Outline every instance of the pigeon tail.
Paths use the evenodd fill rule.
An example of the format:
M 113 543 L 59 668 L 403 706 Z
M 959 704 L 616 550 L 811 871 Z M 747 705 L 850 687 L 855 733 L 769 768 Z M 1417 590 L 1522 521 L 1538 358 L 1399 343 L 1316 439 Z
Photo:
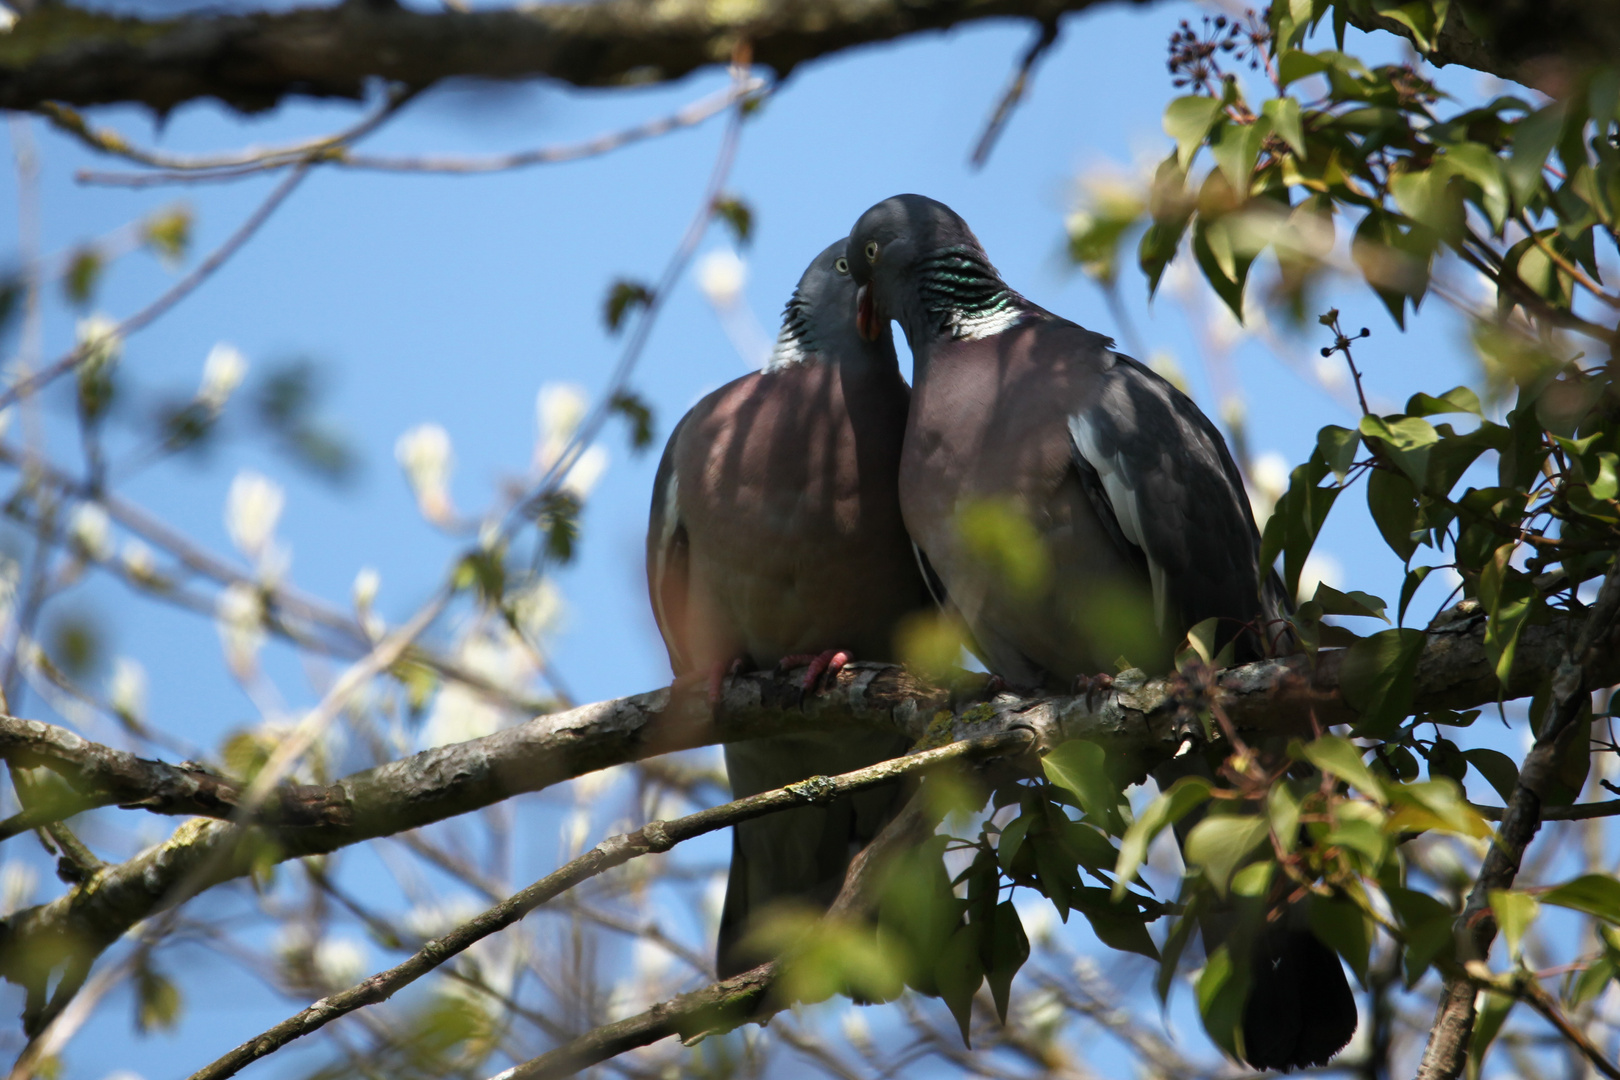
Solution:
M 1287 925 L 1287 919 L 1268 925 L 1254 944 L 1250 993 L 1245 1006 L 1242 1024 L 1246 1062 L 1255 1069 L 1285 1072 L 1325 1064 L 1348 1043 L 1357 1028 L 1357 1005 L 1339 958 L 1306 927 Z

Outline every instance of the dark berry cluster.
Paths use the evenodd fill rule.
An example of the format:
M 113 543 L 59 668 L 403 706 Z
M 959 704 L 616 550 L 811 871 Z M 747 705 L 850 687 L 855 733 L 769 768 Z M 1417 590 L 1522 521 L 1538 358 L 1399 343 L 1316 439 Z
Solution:
M 1249 8 L 1241 20 L 1221 15 L 1203 17 L 1201 28 L 1194 28 L 1188 20 L 1183 19 L 1169 41 L 1168 68 L 1176 88 L 1189 88 L 1196 92 L 1214 94 L 1216 86 L 1225 75 L 1220 66 L 1222 54 L 1235 63 L 1247 61 L 1251 69 L 1259 69 L 1270 41 L 1269 10 L 1259 13 Z

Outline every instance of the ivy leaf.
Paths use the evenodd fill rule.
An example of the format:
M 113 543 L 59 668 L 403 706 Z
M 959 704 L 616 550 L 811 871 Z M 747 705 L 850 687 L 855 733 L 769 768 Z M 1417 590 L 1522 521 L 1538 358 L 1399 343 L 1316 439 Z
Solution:
M 1118 835 L 1126 828 L 1118 809 L 1122 798 L 1119 787 L 1109 773 L 1103 748 L 1097 744 L 1081 738 L 1061 743 L 1042 759 L 1043 772 L 1051 782 L 1074 795 L 1090 818 L 1105 825 L 1111 833 Z
M 1116 878 L 1112 892 L 1114 900 L 1122 898 L 1145 858 L 1148 847 L 1161 831 L 1177 822 L 1193 809 L 1208 800 L 1212 787 L 1210 782 L 1199 777 L 1189 776 L 1177 780 L 1147 806 L 1130 826 L 1123 837 L 1115 870 Z
M 1319 451 L 1307 463 L 1293 469 L 1289 488 L 1278 501 L 1264 529 L 1260 559 L 1261 567 L 1271 567 L 1280 553 L 1284 557 L 1284 584 L 1290 595 L 1296 594 L 1304 564 L 1332 506 L 1342 489 L 1335 486 L 1318 486 L 1329 470 Z
M 1269 833 L 1269 822 L 1261 816 L 1244 814 L 1208 816 L 1193 827 L 1183 847 L 1184 858 L 1188 866 L 1202 869 L 1205 877 L 1219 895 L 1225 895 L 1233 873 L 1240 862 L 1262 842 Z
M 1385 454 L 1421 489 L 1426 480 L 1430 448 L 1440 439 L 1435 427 L 1422 418 L 1398 416 L 1381 417 L 1364 415 L 1359 425 L 1361 433 L 1370 438 L 1377 438 L 1383 445 Z
M 1274 132 L 1287 143 L 1292 151 L 1302 159 L 1307 156 L 1299 103 L 1295 98 L 1285 96 L 1269 100 L 1262 105 L 1262 115 L 1270 120 Z
M 1408 714 L 1415 691 L 1414 676 L 1427 637 L 1421 630 L 1401 628 L 1382 631 L 1355 642 L 1347 652 L 1340 671 L 1340 689 L 1346 703 L 1361 716 L 1356 733 L 1370 737 L 1387 737 Z
M 1005 901 L 995 907 L 989 937 L 990 955 L 984 958 L 986 975 L 999 1018 L 1004 1025 L 1007 1015 L 1012 979 L 1030 956 L 1030 944 L 1016 909 L 1011 901 Z
M 65 295 L 72 304 L 82 306 L 91 301 L 105 265 L 103 255 L 93 247 L 81 247 L 72 254 L 62 280 Z
M 610 288 L 604 307 L 604 320 L 610 332 L 615 332 L 619 330 L 624 319 L 631 309 L 638 307 L 645 307 L 651 303 L 652 295 L 650 289 L 643 284 L 625 279 L 618 279 Z
M 1365 984 L 1372 937 L 1366 914 L 1354 903 L 1343 899 L 1314 896 L 1310 900 L 1308 914 L 1310 928 L 1320 941 L 1342 956 L 1361 981 Z
M 1320 582 L 1312 600 L 1321 605 L 1323 614 L 1375 618 L 1390 622 L 1385 610 L 1385 601 L 1362 591 L 1342 592 L 1324 583 Z
M 1163 116 L 1163 130 L 1177 142 L 1179 165 L 1185 169 L 1222 112 L 1220 99 L 1197 95 L 1176 98 L 1167 107 Z
M 1317 440 L 1318 452 L 1341 484 L 1346 480 L 1361 439 L 1360 432 L 1333 425 L 1327 425 L 1319 430 Z
M 652 409 L 637 395 L 629 391 L 622 390 L 617 392 L 609 399 L 608 408 L 626 419 L 630 427 L 631 448 L 636 451 L 644 450 L 653 443 Z
M 1539 899 L 1543 903 L 1585 912 L 1612 923 L 1620 924 L 1620 881 L 1610 875 L 1586 874 L 1542 894 Z
M 178 1023 L 182 1008 L 180 989 L 169 978 L 146 965 L 142 965 L 136 975 L 136 996 L 137 1000 L 136 1029 L 143 1034 L 155 1029 L 172 1030 Z
M 1347 740 L 1333 735 L 1325 735 L 1307 744 L 1289 746 L 1290 756 L 1307 760 L 1323 772 L 1336 776 L 1380 804 L 1387 802 L 1385 786 L 1379 781 L 1362 757 L 1363 751 Z
M 1414 538 L 1419 516 L 1418 491 L 1403 473 L 1387 469 L 1374 469 L 1368 475 L 1367 500 L 1370 513 L 1386 543 L 1404 562 L 1410 560 L 1418 546 L 1418 540 Z
M 747 247 L 751 240 L 753 224 L 753 213 L 750 205 L 738 197 L 729 195 L 717 198 L 713 205 L 713 211 L 729 228 L 738 247 Z
M 1518 785 L 1518 765 L 1506 754 L 1487 748 L 1474 748 L 1462 752 L 1463 758 L 1486 780 L 1502 799 L 1505 804 L 1511 800 Z
M 984 980 L 985 972 L 980 953 L 980 938 L 983 924 L 968 924 L 960 927 L 946 943 L 934 966 L 934 979 L 941 996 L 957 1021 L 965 1046 L 971 1047 L 970 1032 L 972 1000 Z
M 1564 105 L 1556 101 L 1526 116 L 1515 124 L 1513 130 L 1513 149 L 1505 170 L 1508 185 L 1516 203 L 1522 207 L 1529 203 L 1542 184 L 1542 171 L 1548 156 L 1556 145 L 1564 125 Z
M 1520 955 L 1522 939 L 1539 912 L 1540 904 L 1535 897 L 1519 891 L 1493 889 L 1489 891 L 1489 903 L 1498 925 L 1506 940 L 1511 958 L 1517 961 Z
M 1465 1080 L 1479 1080 L 1486 1052 L 1500 1031 L 1516 1000 L 1512 996 L 1486 991 L 1479 1008 L 1469 1046 Z
M 1482 416 L 1482 406 L 1476 393 L 1467 386 L 1458 386 L 1437 397 L 1421 392 L 1412 396 L 1408 401 L 1405 410 L 1406 415 L 1416 417 L 1452 413 L 1468 413 L 1478 416 Z
M 1505 687 L 1513 666 L 1518 638 L 1538 599 L 1534 584 L 1529 576 L 1511 566 L 1509 562 L 1517 544 L 1510 543 L 1499 546 L 1485 563 L 1479 575 L 1478 596 L 1488 616 L 1484 645 L 1496 675 Z

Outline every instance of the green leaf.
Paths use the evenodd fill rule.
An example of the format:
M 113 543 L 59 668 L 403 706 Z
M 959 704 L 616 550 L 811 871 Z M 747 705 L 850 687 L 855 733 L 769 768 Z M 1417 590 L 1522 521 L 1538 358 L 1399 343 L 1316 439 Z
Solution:
M 1222 944 L 1209 954 L 1196 988 L 1199 1010 L 1206 1032 L 1217 1045 L 1230 1054 L 1237 1056 L 1241 1048 L 1241 1021 L 1244 1003 L 1248 995 L 1249 973 L 1246 966 L 1240 969 L 1232 960 L 1228 945 Z
M 1210 815 L 1192 828 L 1183 847 L 1184 858 L 1189 868 L 1202 869 L 1206 878 L 1217 893 L 1224 896 L 1231 878 L 1239 863 L 1263 841 L 1269 832 L 1269 823 L 1264 817 L 1246 814 Z
M 1386 820 L 1385 827 L 1389 833 L 1428 831 L 1432 830 L 1479 838 L 1491 836 L 1491 827 L 1465 799 L 1460 784 L 1448 777 L 1440 777 L 1425 781 L 1392 785 L 1387 790 L 1396 811 Z
M 1327 425 L 1319 430 L 1317 441 L 1318 452 L 1341 484 L 1345 481 L 1360 443 L 1361 433 L 1335 425 Z
M 1243 323 L 1243 293 L 1247 275 L 1253 261 L 1253 254 L 1236 250 L 1227 218 L 1210 218 L 1200 214 L 1194 227 L 1192 250 L 1195 258 L 1208 283 L 1227 306 L 1239 323 Z
M 1366 981 L 1372 934 L 1367 915 L 1355 904 L 1345 899 L 1311 896 L 1308 913 L 1310 928 L 1320 940 L 1345 959 L 1360 981 Z
M 1022 813 L 1002 829 L 997 842 L 997 859 L 1003 869 L 1010 869 L 1014 861 L 1031 825 L 1038 819 L 1027 813 Z
M 1415 417 L 1453 413 L 1468 413 L 1478 416 L 1482 416 L 1482 406 L 1476 393 L 1467 386 L 1458 386 L 1437 397 L 1421 392 L 1412 396 L 1407 402 L 1405 414 Z
M 1377 778 L 1362 758 L 1363 751 L 1345 739 L 1335 735 L 1325 735 L 1309 743 L 1290 746 L 1290 756 L 1307 760 L 1324 772 L 1332 774 L 1381 804 L 1386 801 L 1385 787 Z
M 979 924 L 969 924 L 961 927 L 952 935 L 939 955 L 934 968 L 935 983 L 943 999 L 958 1023 L 965 1045 L 970 1047 L 971 1002 L 984 980 L 985 974 L 980 952 L 980 936 L 982 929 Z
M 1542 182 L 1542 171 L 1548 156 L 1556 145 L 1564 125 L 1564 105 L 1556 101 L 1523 118 L 1514 125 L 1512 153 L 1505 170 L 1509 188 L 1517 204 L 1522 207 L 1529 203 Z
M 629 425 L 632 450 L 640 452 L 652 444 L 654 437 L 652 422 L 653 416 L 651 409 L 639 396 L 629 391 L 622 390 L 615 393 L 609 400 L 609 410 L 625 418 Z
M 1547 891 L 1540 896 L 1540 902 L 1584 912 L 1613 923 L 1620 923 L 1620 881 L 1613 876 L 1600 874 L 1587 874 Z
M 1274 132 L 1285 141 L 1298 157 L 1305 158 L 1307 154 L 1304 137 L 1299 103 L 1295 98 L 1285 96 L 1269 100 L 1262 105 L 1262 115 L 1270 120 Z
M 94 247 L 81 247 L 70 256 L 68 266 L 63 276 L 63 289 L 70 303 L 81 306 L 91 301 L 105 265 L 103 255 Z
M 1023 598 L 1033 597 L 1045 590 L 1051 577 L 1050 555 L 1042 538 L 1026 516 L 1008 500 L 978 499 L 959 505 L 956 516 L 956 527 L 969 557 L 992 575 L 1002 587 Z
M 1235 192 L 1245 193 L 1250 190 L 1254 170 L 1261 147 L 1271 128 L 1270 122 L 1263 119 L 1254 123 L 1221 122 L 1213 128 L 1210 148 L 1216 162 Z
M 1483 996 L 1470 1040 L 1465 1076 L 1467 1080 L 1479 1080 L 1486 1053 L 1500 1031 L 1516 999 L 1510 996 L 1487 991 Z
M 1113 898 L 1117 900 L 1125 896 L 1128 888 L 1145 858 L 1148 847 L 1161 831 L 1179 821 L 1190 811 L 1208 800 L 1213 785 L 1201 777 L 1187 776 L 1176 781 L 1144 808 L 1123 837 L 1115 870 L 1116 879 L 1112 891 Z
M 1184 170 L 1190 163 L 1192 158 L 1221 113 L 1221 102 L 1216 98 L 1194 95 L 1176 98 L 1166 108 L 1163 118 L 1163 130 L 1177 143 L 1179 164 Z
M 1595 999 L 1606 989 L 1608 984 L 1617 974 L 1616 962 L 1607 955 L 1594 961 L 1576 978 L 1567 995 L 1567 1003 L 1572 1008 L 1577 1008 Z
M 166 976 L 143 964 L 138 970 L 136 980 L 136 994 L 137 1000 L 136 1023 L 137 1030 L 143 1034 L 156 1029 L 173 1030 L 178 1023 L 182 1009 L 182 1000 L 179 988 Z
M 172 265 L 178 265 L 183 259 L 190 244 L 192 227 L 192 212 L 186 205 L 176 205 L 157 211 L 142 222 L 142 242 L 163 261 Z
M 753 214 L 750 206 L 743 200 L 735 196 L 728 195 L 717 198 L 713 205 L 713 211 L 729 228 L 738 247 L 746 247 L 752 238 Z
M 1346 703 L 1361 716 L 1356 733 L 1371 737 L 1387 737 L 1408 714 L 1415 691 L 1414 674 L 1427 637 L 1421 630 L 1402 628 L 1382 631 L 1357 641 L 1348 650 L 1340 670 L 1340 689 Z
M 1445 904 L 1426 894 L 1399 886 L 1386 888 L 1386 895 L 1400 923 L 1405 944 L 1405 983 L 1408 989 L 1415 985 L 1436 958 L 1451 951 L 1455 941 L 1454 923 L 1456 915 Z
M 1488 616 L 1484 642 L 1487 656 L 1492 662 L 1494 672 L 1505 687 L 1513 666 L 1518 638 L 1536 603 L 1537 595 L 1534 584 L 1528 575 L 1513 568 L 1509 563 L 1517 544 L 1509 542 L 1497 548 L 1481 569 L 1478 586 L 1479 599 Z
M 1042 759 L 1043 772 L 1051 782 L 1074 795 L 1090 818 L 1105 825 L 1112 834 L 1119 835 L 1126 826 L 1118 811 L 1122 796 L 1118 785 L 1109 773 L 1103 748 L 1098 744 L 1082 739 L 1073 739 L 1058 745 Z
M 1102 943 L 1115 950 L 1135 953 L 1154 960 L 1159 960 L 1159 954 L 1146 927 L 1143 914 L 1132 906 L 1112 903 L 1107 890 L 1087 886 L 1073 893 L 1074 906 L 1084 914 L 1093 931 Z
M 1417 590 L 1434 568 L 1426 565 L 1412 568 L 1407 574 L 1403 583 L 1398 607 L 1397 624 L 1404 623 L 1404 617 L 1408 607 Z
M 1011 901 L 1005 901 L 995 906 L 990 935 L 986 939 L 990 945 L 990 954 L 983 958 L 987 978 L 1000 1020 L 1005 1025 L 1012 980 L 1030 955 L 1030 944 L 1016 909 Z
M 1425 420 L 1415 417 L 1380 417 L 1368 415 L 1363 417 L 1359 425 L 1362 435 L 1380 440 L 1384 454 L 1406 473 L 1416 487 L 1421 488 L 1426 480 L 1430 449 L 1440 438 L 1435 428 Z
M 1505 804 L 1511 800 L 1518 784 L 1518 765 L 1506 754 L 1487 748 L 1474 748 L 1462 752 L 1463 758 L 1486 780 L 1502 799 Z
M 1382 468 L 1371 470 L 1368 476 L 1367 500 L 1370 513 L 1386 543 L 1404 562 L 1410 560 L 1419 545 L 1414 536 L 1419 516 L 1418 491 L 1403 473 Z
M 1520 956 L 1522 939 L 1539 912 L 1540 905 L 1536 898 L 1524 892 L 1494 889 L 1489 891 L 1489 904 L 1508 946 L 1510 955 L 1516 962 Z
M 624 319 L 631 309 L 650 305 L 652 298 L 652 291 L 644 284 L 620 278 L 612 284 L 604 304 L 604 320 L 610 332 L 619 330 Z
M 1323 615 L 1333 615 L 1375 618 L 1390 622 L 1385 610 L 1385 602 L 1380 598 L 1361 591 L 1342 592 L 1324 583 L 1320 582 L 1312 599 L 1321 606 Z
M 572 560 L 580 532 L 578 522 L 581 505 L 577 496 L 569 492 L 558 491 L 547 494 L 541 501 L 536 514 L 536 522 L 544 538 L 544 548 L 546 556 L 560 564 L 566 564 Z
M 1444 159 L 1456 174 L 1478 186 L 1481 194 L 1480 205 L 1492 225 L 1493 231 L 1500 233 L 1509 212 L 1509 194 L 1502 161 L 1489 147 L 1473 142 L 1463 142 L 1445 146 Z
M 1260 558 L 1261 567 L 1271 567 L 1280 553 L 1284 560 L 1284 583 L 1290 596 L 1297 594 L 1301 572 L 1331 507 L 1342 489 L 1336 486 L 1322 487 L 1317 485 L 1327 474 L 1328 466 L 1318 452 L 1307 463 L 1293 469 L 1289 488 L 1278 501 L 1264 529 Z

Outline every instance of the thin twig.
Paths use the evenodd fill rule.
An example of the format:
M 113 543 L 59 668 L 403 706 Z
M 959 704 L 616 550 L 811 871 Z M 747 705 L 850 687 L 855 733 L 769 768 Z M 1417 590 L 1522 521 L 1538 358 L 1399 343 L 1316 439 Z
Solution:
M 1021 752 L 1030 745 L 1030 734 L 1016 731 L 958 743 L 851 772 L 835 778 L 818 777 L 665 822 L 651 822 L 631 834 L 611 836 L 586 853 L 443 936 L 428 942 L 409 959 L 344 991 L 329 995 L 191 1075 L 190 1080 L 224 1080 L 246 1065 L 354 1010 L 383 1000 L 482 939 L 517 922 L 535 908 L 580 883 L 639 856 L 664 852 L 685 840 L 784 809 L 817 804 L 952 761 Z
M 192 271 L 145 307 L 119 323 L 112 333 L 121 340 L 153 322 L 192 292 L 243 246 L 285 200 L 309 173 L 310 163 L 306 161 L 297 166 L 276 187 L 266 199 L 232 235 Z M 34 392 L 75 368 L 87 356 L 87 346 L 82 343 L 38 372 L 27 375 L 0 392 L 0 409 Z
M 1586 660 L 1595 645 L 1607 636 L 1620 608 L 1620 556 L 1618 552 L 1578 635 L 1552 676 L 1552 698 L 1534 744 L 1524 762 L 1493 844 L 1488 849 L 1458 923 L 1460 960 L 1484 960 L 1496 935 L 1497 926 L 1489 904 L 1490 892 L 1512 887 L 1525 851 L 1539 829 L 1542 818 L 1542 789 L 1551 778 L 1577 718 L 1590 703 L 1590 694 L 1585 688 Z M 1452 1080 L 1462 1072 L 1475 1022 L 1476 987 L 1466 977 L 1448 977 L 1417 1075 L 1418 1080 Z
M 1012 80 L 1000 99 L 970 157 L 970 163 L 976 170 L 984 165 L 1012 113 L 1023 97 L 1034 68 L 1041 58 L 1058 41 L 1059 25 L 1055 17 L 1041 23 L 1039 34 L 1026 51 Z

